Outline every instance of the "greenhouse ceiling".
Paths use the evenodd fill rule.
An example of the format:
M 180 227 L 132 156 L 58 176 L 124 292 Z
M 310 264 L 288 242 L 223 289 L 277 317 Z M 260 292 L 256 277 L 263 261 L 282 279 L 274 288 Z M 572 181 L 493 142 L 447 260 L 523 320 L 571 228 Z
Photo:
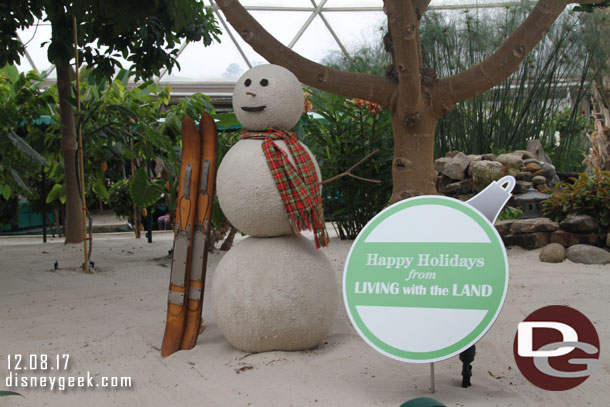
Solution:
M 351 50 L 381 39 L 381 31 L 385 24 L 382 0 L 240 0 L 241 4 L 248 9 L 261 25 L 285 45 L 304 56 L 317 62 L 334 53 L 349 55 Z M 211 94 L 226 94 L 231 92 L 233 83 L 250 67 L 267 62 L 253 50 L 226 21 L 213 0 L 204 0 L 204 5 L 213 7 L 222 31 L 221 41 L 205 48 L 202 43 L 182 44 L 178 59 L 180 68 L 175 68 L 170 72 L 164 71 L 156 80 L 163 84 L 169 84 L 176 95 L 200 92 Z M 46 55 L 51 32 L 50 24 L 41 22 L 18 33 L 20 39 L 26 46 L 26 54 L 18 66 L 21 71 L 34 70 L 48 73 L 48 80 L 54 82 L 56 74 Z M 487 0 L 432 0 L 429 8 L 448 11 L 470 9 L 497 8 L 516 3 L 515 1 Z M 124 68 L 130 67 L 127 61 L 122 61 Z

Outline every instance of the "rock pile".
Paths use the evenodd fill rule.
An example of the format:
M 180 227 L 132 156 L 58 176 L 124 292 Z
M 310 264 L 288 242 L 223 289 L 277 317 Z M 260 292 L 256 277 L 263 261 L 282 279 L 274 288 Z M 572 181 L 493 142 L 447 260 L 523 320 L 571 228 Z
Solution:
M 550 243 L 558 243 L 567 248 L 574 245 L 581 244 L 600 246 L 605 246 L 606 233 L 599 234 L 597 222 L 592 217 L 585 215 L 575 215 L 567 218 L 559 223 L 553 221 L 547 218 L 537 218 L 497 221 L 495 226 L 501 236 L 506 246 L 519 246 L 526 249 L 535 249 L 543 247 Z
M 493 154 L 469 155 L 456 151 L 449 152 L 446 156 L 435 160 L 435 168 L 438 173 L 437 190 L 442 194 L 464 200 L 468 199 L 485 188 L 488 184 L 507 175 L 513 175 L 517 181 L 513 194 L 517 195 L 526 193 L 532 186 L 539 191 L 543 191 L 549 187 L 554 186 L 559 180 L 555 168 L 544 154 L 538 158 L 535 153 L 527 150 L 517 150 L 513 152 L 496 156 Z

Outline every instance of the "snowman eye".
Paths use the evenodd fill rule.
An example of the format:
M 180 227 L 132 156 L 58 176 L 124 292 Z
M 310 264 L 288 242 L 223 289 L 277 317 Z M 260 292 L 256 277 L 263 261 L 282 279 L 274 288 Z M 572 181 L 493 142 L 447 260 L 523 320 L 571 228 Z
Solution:
M 251 79 L 246 79 L 244 83 L 246 87 L 249 87 L 251 84 Z
M 266 87 L 269 83 L 267 79 L 263 79 L 260 81 L 260 85 L 264 87 Z

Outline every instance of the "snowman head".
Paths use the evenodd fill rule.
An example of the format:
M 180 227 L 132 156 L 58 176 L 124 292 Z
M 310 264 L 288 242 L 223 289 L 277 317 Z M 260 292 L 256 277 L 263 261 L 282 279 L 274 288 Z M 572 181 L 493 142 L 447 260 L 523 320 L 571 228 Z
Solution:
M 267 64 L 254 67 L 243 74 L 235 86 L 233 96 L 233 106 L 236 116 L 245 129 L 252 130 L 260 130 L 271 128 L 288 130 L 296 125 L 302 114 L 304 103 L 304 93 L 296 76 L 286 69 L 277 65 Z

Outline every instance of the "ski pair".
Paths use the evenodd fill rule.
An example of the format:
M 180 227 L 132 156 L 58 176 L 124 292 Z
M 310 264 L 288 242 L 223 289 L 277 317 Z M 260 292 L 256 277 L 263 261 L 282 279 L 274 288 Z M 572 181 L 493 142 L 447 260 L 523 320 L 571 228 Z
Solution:
M 201 117 L 199 130 L 191 118 L 185 118 L 182 123 L 182 136 L 183 142 L 178 194 L 176 200 L 175 234 L 171 267 L 166 324 L 161 350 L 162 357 L 166 357 L 181 349 L 193 349 L 202 325 L 201 317 L 207 261 L 210 226 L 215 186 L 218 146 L 217 130 L 213 119 L 209 114 L 204 112 Z

